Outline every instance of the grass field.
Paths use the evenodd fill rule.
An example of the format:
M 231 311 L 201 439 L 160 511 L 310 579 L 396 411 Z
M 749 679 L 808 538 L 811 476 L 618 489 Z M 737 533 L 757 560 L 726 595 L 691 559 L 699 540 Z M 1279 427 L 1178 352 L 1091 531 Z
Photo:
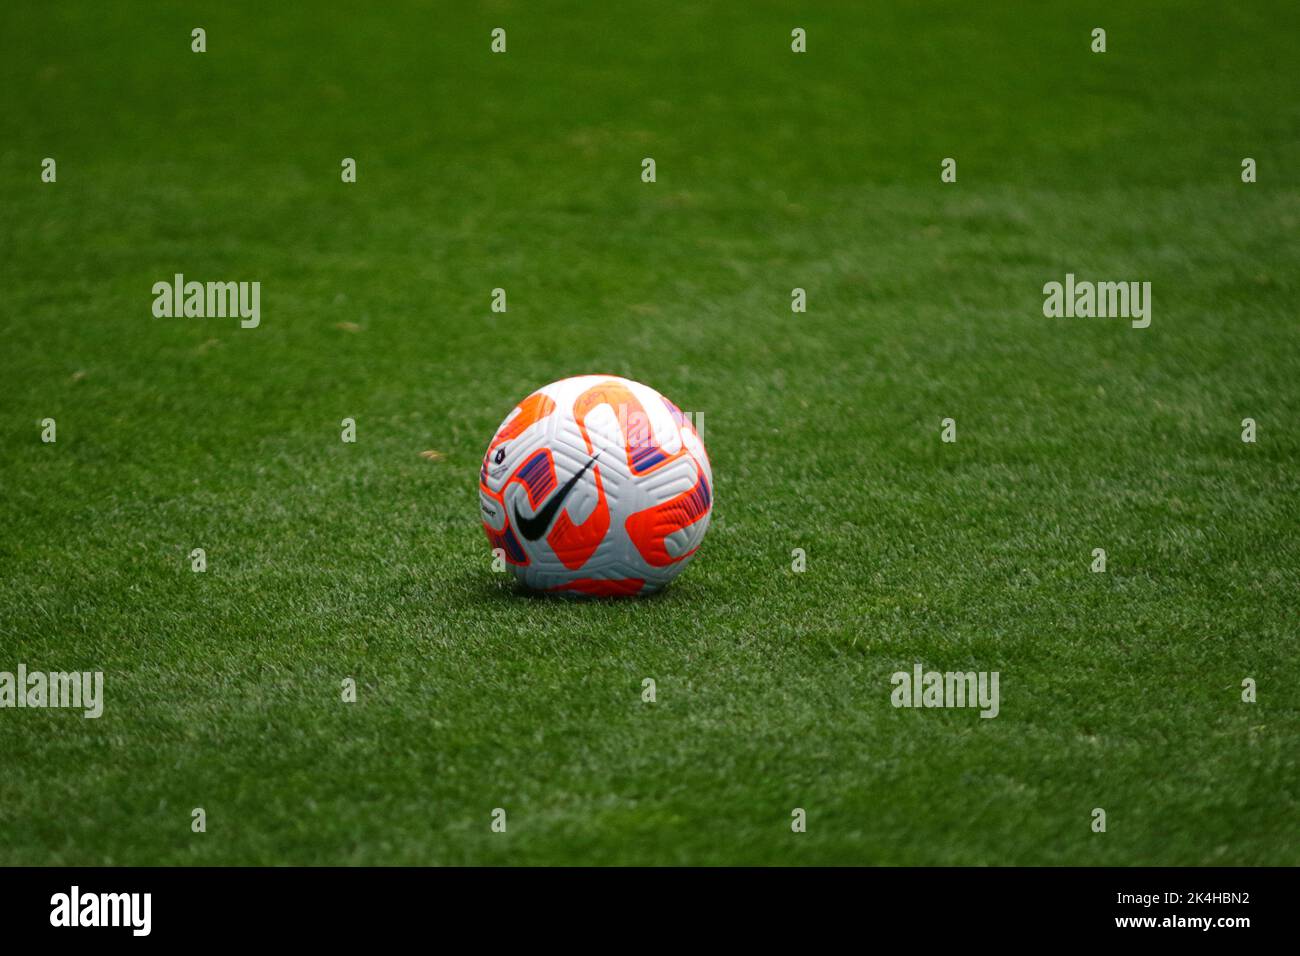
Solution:
M 66 710 L 0 710 L 0 864 L 1300 864 L 1300 534 L 1300 329 L 1298 325 L 1300 13 L 1293 3 L 578 4 L 453 4 L 79 3 L 0 5 L 0 669 L 104 671 L 104 716 L 92 721 Z M 515 402 L 546 381 L 592 370 L 631 376 L 702 416 L 716 481 L 715 521 L 696 562 L 662 597 L 626 602 L 528 599 L 492 570 L 474 488 L 486 440 Z M 892 708 L 890 674 L 925 668 L 1000 672 L 1001 714 Z M 180 272 L 193 279 L 261 281 L 262 322 L 153 317 L 151 286 Z M 1152 321 L 1043 317 L 1043 285 L 1065 277 L 1152 282 Z M 489 52 L 492 28 L 507 29 L 508 53 Z M 807 30 L 808 53 L 791 53 L 792 28 Z M 339 701 L 344 677 L 359 682 L 356 704 Z M 489 311 L 495 287 L 507 289 L 509 312 Z M 207 30 L 207 53 L 190 52 L 192 28 Z M 942 158 L 957 159 L 957 182 L 940 182 Z M 1241 182 L 1242 158 L 1257 160 L 1258 183 Z M 357 182 L 341 183 L 342 158 L 357 159 Z M 793 288 L 807 289 L 808 312 L 791 313 Z M 344 417 L 357 420 L 357 443 L 339 441 Z M 1107 550 L 1107 572 L 1090 573 L 1093 548 Z M 1107 53 L 1089 51 L 1096 26 L 1107 29 Z M 791 833 L 793 808 L 807 810 L 807 833 Z M 495 807 L 507 809 L 507 833 L 489 830 Z M 657 182 L 641 182 L 642 158 L 656 159 Z

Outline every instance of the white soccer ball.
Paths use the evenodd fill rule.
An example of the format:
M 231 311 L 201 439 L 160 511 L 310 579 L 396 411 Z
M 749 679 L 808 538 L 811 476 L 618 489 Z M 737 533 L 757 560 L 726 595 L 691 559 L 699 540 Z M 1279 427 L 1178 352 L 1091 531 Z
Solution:
M 479 484 L 482 519 L 491 546 L 525 585 L 536 590 L 593 595 L 648 594 L 663 587 L 691 561 L 708 527 L 712 508 L 712 473 L 704 446 L 690 418 L 654 389 L 627 379 L 604 374 L 567 378 L 541 388 L 520 402 L 499 427 L 485 453 Z

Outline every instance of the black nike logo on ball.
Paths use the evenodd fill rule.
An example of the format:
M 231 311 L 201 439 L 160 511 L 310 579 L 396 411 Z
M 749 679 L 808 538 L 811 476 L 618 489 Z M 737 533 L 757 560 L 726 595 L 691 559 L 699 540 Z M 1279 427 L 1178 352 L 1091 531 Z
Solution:
M 513 511 L 515 525 L 526 540 L 535 541 L 545 534 L 567 496 L 583 475 L 594 463 L 599 455 L 598 451 L 559 491 L 554 494 L 533 517 L 525 517 L 520 513 L 516 504 Z

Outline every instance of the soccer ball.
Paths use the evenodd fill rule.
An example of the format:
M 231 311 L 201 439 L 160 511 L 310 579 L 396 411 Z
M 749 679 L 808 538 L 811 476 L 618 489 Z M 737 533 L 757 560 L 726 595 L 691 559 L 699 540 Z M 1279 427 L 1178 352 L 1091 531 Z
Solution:
M 541 388 L 520 402 L 497 429 L 483 460 L 479 486 L 482 520 L 491 546 L 528 588 L 589 596 L 645 594 L 661 589 L 689 563 L 709 526 L 712 504 L 712 474 L 705 448 L 693 424 L 674 404 L 649 386 L 616 376 L 590 375 L 564 379 Z

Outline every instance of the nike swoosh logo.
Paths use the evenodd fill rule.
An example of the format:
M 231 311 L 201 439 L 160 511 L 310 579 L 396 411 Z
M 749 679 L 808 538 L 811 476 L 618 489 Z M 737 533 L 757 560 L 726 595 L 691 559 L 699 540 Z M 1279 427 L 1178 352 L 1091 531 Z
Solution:
M 534 541 L 542 537 L 548 529 L 567 496 L 589 468 L 594 464 L 600 453 L 598 451 L 559 491 L 554 494 L 533 517 L 525 517 L 520 513 L 516 504 L 513 511 L 515 525 L 524 538 L 529 541 Z

